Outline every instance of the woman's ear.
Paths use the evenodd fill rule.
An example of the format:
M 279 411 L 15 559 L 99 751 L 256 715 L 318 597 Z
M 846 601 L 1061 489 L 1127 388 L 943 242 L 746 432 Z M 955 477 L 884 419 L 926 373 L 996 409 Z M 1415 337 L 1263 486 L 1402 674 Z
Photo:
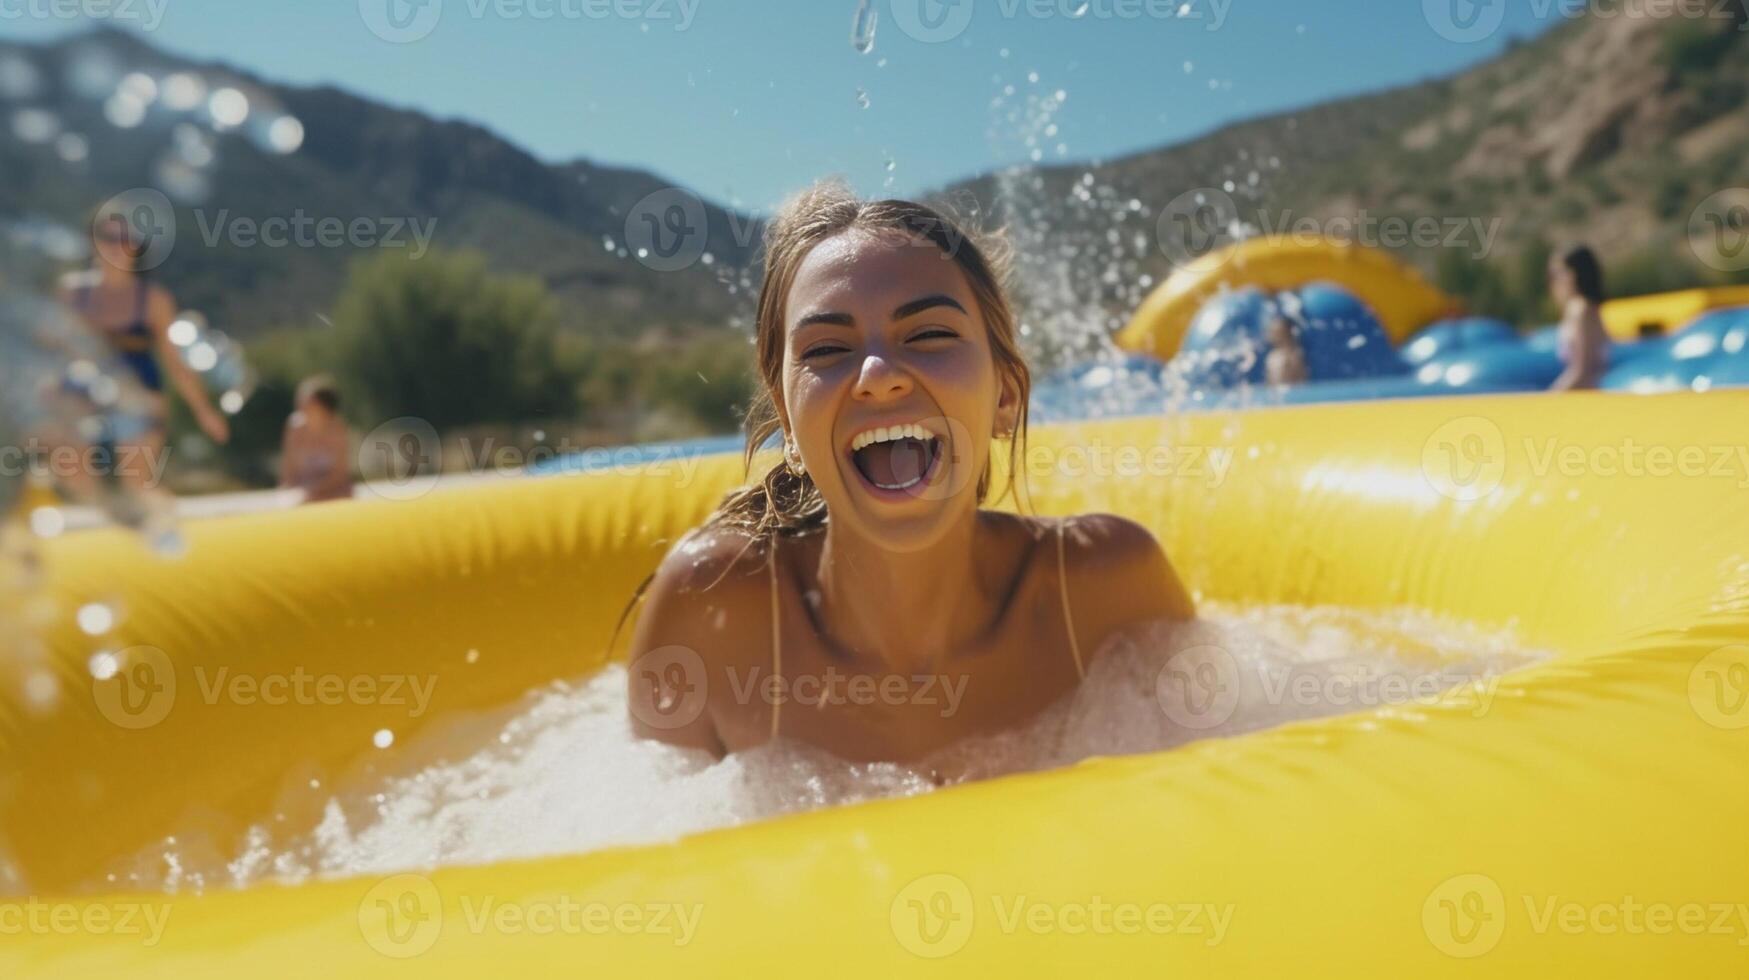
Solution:
M 1020 408 L 1019 387 L 1011 377 L 1004 376 L 1001 380 L 998 399 L 994 417 L 993 436 L 1004 438 L 1012 437 L 1017 427 Z

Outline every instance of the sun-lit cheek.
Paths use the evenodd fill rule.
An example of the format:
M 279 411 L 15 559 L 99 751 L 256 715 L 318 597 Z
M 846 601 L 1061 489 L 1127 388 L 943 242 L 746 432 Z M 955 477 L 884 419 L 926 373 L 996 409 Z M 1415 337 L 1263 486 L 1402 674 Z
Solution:
M 941 394 L 942 407 L 960 421 L 975 428 L 991 419 L 999 392 L 999 380 L 987 353 L 969 348 L 932 360 L 918 371 L 929 379 L 929 388 Z
M 786 375 L 785 398 L 789 413 L 791 428 L 805 461 L 812 460 L 817 465 L 832 454 L 833 411 L 831 395 L 832 387 L 828 379 L 802 365 L 797 365 Z

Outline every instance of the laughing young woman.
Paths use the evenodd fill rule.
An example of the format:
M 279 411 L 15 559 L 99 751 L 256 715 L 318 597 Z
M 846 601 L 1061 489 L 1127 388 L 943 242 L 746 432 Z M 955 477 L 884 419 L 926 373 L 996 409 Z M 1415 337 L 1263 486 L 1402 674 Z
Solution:
M 1122 631 L 1193 616 L 1192 605 L 1156 541 L 1138 524 L 1107 514 L 1052 520 L 981 509 L 990 489 L 992 448 L 1006 442 L 1011 464 L 1024 437 L 1030 383 L 998 265 L 958 227 L 928 207 L 904 201 L 861 201 L 836 183 L 819 184 L 792 200 L 769 226 L 757 324 L 757 360 L 764 396 L 755 407 L 746 457 L 780 433 L 784 459 L 753 486 L 730 495 L 703 527 L 680 542 L 652 578 L 630 653 L 630 716 L 638 734 L 724 755 L 782 736 L 813 744 L 848 760 L 917 763 L 960 740 L 1020 726 L 1079 685 L 1100 648 Z

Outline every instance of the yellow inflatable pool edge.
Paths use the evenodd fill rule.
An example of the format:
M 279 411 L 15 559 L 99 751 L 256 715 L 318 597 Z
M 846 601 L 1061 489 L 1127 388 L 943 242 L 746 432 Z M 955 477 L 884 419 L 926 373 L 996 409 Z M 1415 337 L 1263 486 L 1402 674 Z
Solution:
M 1331 282 L 1354 293 L 1376 313 L 1392 343 L 1399 343 L 1416 330 L 1441 317 L 1456 313 L 1459 302 L 1425 281 L 1417 271 L 1383 251 L 1344 242 L 1288 236 L 1265 236 L 1231 244 L 1179 267 L 1145 299 L 1115 339 L 1119 348 L 1168 360 L 1175 354 L 1202 305 L 1224 290 L 1252 287 L 1267 290 L 1293 289 L 1315 281 Z
M 1616 341 L 1628 341 L 1677 332 L 1695 318 L 1712 310 L 1735 306 L 1749 306 L 1749 285 L 1692 289 L 1611 300 L 1603 304 L 1600 311 L 1607 333 Z
M 90 672 L 91 640 L 68 628 L 52 644 L 63 700 L 52 712 L 0 699 L 0 835 L 35 899 L 0 899 L 0 965 L 8 976 L 480 976 L 577 972 L 727 975 L 1058 975 L 1065 969 L 1200 976 L 1723 975 L 1742 965 L 1749 924 L 1749 708 L 1729 685 L 1749 664 L 1749 480 L 1741 433 L 1749 392 L 1665 396 L 1519 396 L 1317 407 L 1061 426 L 1037 432 L 1027 478 L 1041 511 L 1114 510 L 1151 526 L 1198 597 L 1241 602 L 1413 606 L 1503 628 L 1559 657 L 1440 698 L 892 801 L 799 815 L 652 846 L 561 858 L 190 896 L 80 894 L 108 867 L 189 821 L 188 800 L 216 833 L 268 818 L 285 772 L 357 767 L 382 729 L 401 735 L 596 666 L 630 588 L 739 476 L 738 460 L 435 492 L 414 502 L 340 505 L 191 526 L 189 557 L 169 567 L 109 534 L 73 535 L 50 551 L 57 594 L 71 606 L 125 579 L 126 642 L 157 648 L 178 693 L 129 704 Z M 430 712 L 417 722 L 383 703 L 289 706 L 282 713 L 205 702 L 193 674 L 223 668 L 346 674 L 424 671 L 437 678 Z

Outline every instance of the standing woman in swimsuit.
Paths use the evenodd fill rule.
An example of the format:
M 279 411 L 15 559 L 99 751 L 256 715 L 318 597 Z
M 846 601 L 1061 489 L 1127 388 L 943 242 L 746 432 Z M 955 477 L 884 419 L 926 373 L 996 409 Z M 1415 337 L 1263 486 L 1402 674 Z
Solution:
M 910 201 L 860 201 L 839 184 L 821 183 L 791 200 L 768 227 L 756 342 L 762 396 L 750 421 L 747 461 L 771 437 L 781 438 L 783 459 L 751 486 L 731 494 L 701 528 L 680 541 L 651 579 L 630 652 L 630 716 L 641 736 L 725 754 L 782 737 L 808 742 L 849 760 L 918 762 L 964 738 L 1021 726 L 1078 685 L 1103 645 L 1124 630 L 1194 615 L 1191 602 L 1153 536 L 1134 522 L 1104 514 L 1050 520 L 981 509 L 992 485 L 991 455 L 1005 449 L 1012 475 L 1024 436 L 1030 380 L 997 263 L 947 217 Z
M 141 452 L 154 457 L 164 445 L 168 406 L 164 393 L 165 374 L 188 405 L 200 429 L 215 442 L 225 443 L 230 435 L 225 417 L 213 407 L 198 377 L 185 364 L 169 338 L 169 328 L 179 310 L 169 290 L 151 282 L 139 266 L 146 246 L 121 220 L 100 217 L 93 221 L 94 262 L 89 270 L 69 276 L 63 284 L 62 298 L 107 344 L 151 400 L 152 412 L 144 424 L 120 416 L 111 417 L 107 436 L 116 453 L 120 479 L 142 485 L 156 468 L 137 464 Z
M 1609 344 L 1599 311 L 1605 298 L 1601 266 L 1595 254 L 1585 245 L 1573 245 L 1551 257 L 1548 268 L 1549 284 L 1552 296 L 1563 313 L 1557 332 L 1557 352 L 1566 366 L 1549 390 L 1559 391 L 1595 388 L 1607 366 Z

